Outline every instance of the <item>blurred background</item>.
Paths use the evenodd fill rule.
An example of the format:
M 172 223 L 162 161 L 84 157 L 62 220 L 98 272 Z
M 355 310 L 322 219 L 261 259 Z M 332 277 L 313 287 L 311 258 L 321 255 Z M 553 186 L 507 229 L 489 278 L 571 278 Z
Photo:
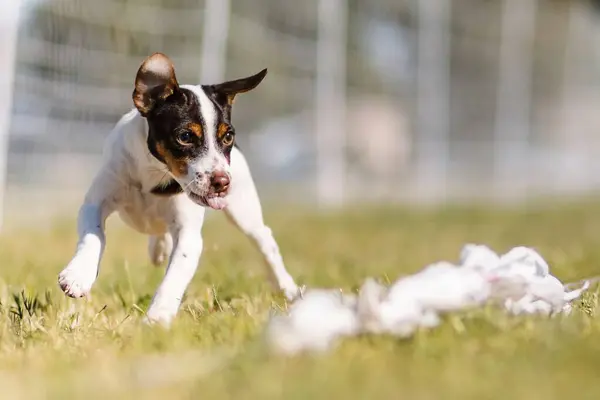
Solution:
M 145 57 L 159 50 L 173 58 L 180 83 L 211 83 L 247 76 L 268 66 L 270 75 L 255 91 L 238 97 L 233 115 L 240 145 L 247 156 L 264 203 L 336 206 L 366 203 L 421 202 L 523 201 L 538 196 L 588 196 L 600 187 L 600 1 L 582 0 L 251 0 L 4 0 L 0 17 L 0 177 L 5 218 L 36 220 L 77 207 L 100 161 L 103 141 L 120 116 L 132 107 L 131 94 L 136 70 Z

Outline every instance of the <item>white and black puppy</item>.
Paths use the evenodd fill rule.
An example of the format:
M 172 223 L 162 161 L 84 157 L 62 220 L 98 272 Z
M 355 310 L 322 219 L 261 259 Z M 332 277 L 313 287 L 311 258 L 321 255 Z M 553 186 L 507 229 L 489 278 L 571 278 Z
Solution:
M 291 299 L 297 295 L 298 287 L 285 268 L 279 249 L 270 229 L 264 225 L 261 206 L 246 160 L 235 144 L 235 131 L 231 121 L 231 108 L 236 95 L 254 89 L 266 75 L 266 69 L 250 77 L 213 85 L 179 85 L 172 62 L 165 54 L 157 53 L 145 59 L 137 73 L 133 95 L 134 109 L 122 117 L 106 140 L 103 165 L 95 177 L 79 211 L 78 222 L 79 239 L 74 257 L 60 274 L 58 280 L 61 288 L 70 297 L 82 297 L 88 293 L 97 277 L 105 243 L 105 220 L 112 212 L 118 212 L 123 220 L 134 229 L 149 235 L 149 254 L 153 263 L 159 265 L 168 259 L 167 270 L 147 312 L 148 320 L 169 324 L 177 312 L 183 295 L 196 270 L 203 247 L 201 232 L 206 208 L 223 210 L 234 223 L 254 241 L 264 256 L 276 285 Z

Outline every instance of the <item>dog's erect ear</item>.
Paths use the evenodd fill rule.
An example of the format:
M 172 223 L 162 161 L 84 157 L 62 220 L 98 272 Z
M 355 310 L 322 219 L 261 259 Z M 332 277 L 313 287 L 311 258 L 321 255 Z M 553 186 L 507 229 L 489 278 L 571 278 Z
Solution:
M 251 90 L 258 86 L 267 74 L 267 70 L 266 68 L 256 74 L 245 78 L 242 78 L 213 85 L 208 85 L 208 87 L 212 93 L 216 101 L 224 108 L 230 108 L 233 103 L 234 99 L 237 94 L 246 92 Z
M 174 93 L 179 87 L 175 74 L 173 63 L 167 56 L 161 53 L 155 53 L 144 60 L 137 73 L 135 83 L 135 88 L 133 92 L 133 102 L 140 113 L 145 117 L 152 110 L 157 101 L 165 99 Z

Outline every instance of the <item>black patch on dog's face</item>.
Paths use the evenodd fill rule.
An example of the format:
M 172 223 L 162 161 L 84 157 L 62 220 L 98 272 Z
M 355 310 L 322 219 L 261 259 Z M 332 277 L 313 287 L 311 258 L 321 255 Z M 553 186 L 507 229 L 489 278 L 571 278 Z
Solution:
M 203 117 L 199 99 L 195 93 L 188 89 L 179 87 L 175 90 L 173 94 L 163 101 L 156 104 L 155 108 L 146 117 L 149 125 L 148 140 L 148 147 L 152 155 L 165 164 L 176 178 L 186 176 L 188 163 L 206 156 L 209 150 L 208 146 L 209 141 L 206 135 L 216 135 L 211 142 L 225 157 L 228 161 L 235 140 L 223 141 L 224 135 L 234 135 L 234 128 L 229 121 L 228 114 L 214 100 L 210 102 L 217 118 L 215 127 L 208 127 Z

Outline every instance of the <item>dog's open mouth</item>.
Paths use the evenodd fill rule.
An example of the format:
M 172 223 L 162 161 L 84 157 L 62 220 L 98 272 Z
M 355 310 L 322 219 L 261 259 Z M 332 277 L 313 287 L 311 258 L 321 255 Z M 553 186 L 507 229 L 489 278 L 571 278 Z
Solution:
M 220 210 L 224 209 L 227 205 L 226 194 L 225 192 L 217 193 L 209 193 L 205 196 L 201 196 L 191 191 L 187 192 L 187 193 L 190 198 L 195 202 L 200 205 L 209 207 L 216 210 Z

